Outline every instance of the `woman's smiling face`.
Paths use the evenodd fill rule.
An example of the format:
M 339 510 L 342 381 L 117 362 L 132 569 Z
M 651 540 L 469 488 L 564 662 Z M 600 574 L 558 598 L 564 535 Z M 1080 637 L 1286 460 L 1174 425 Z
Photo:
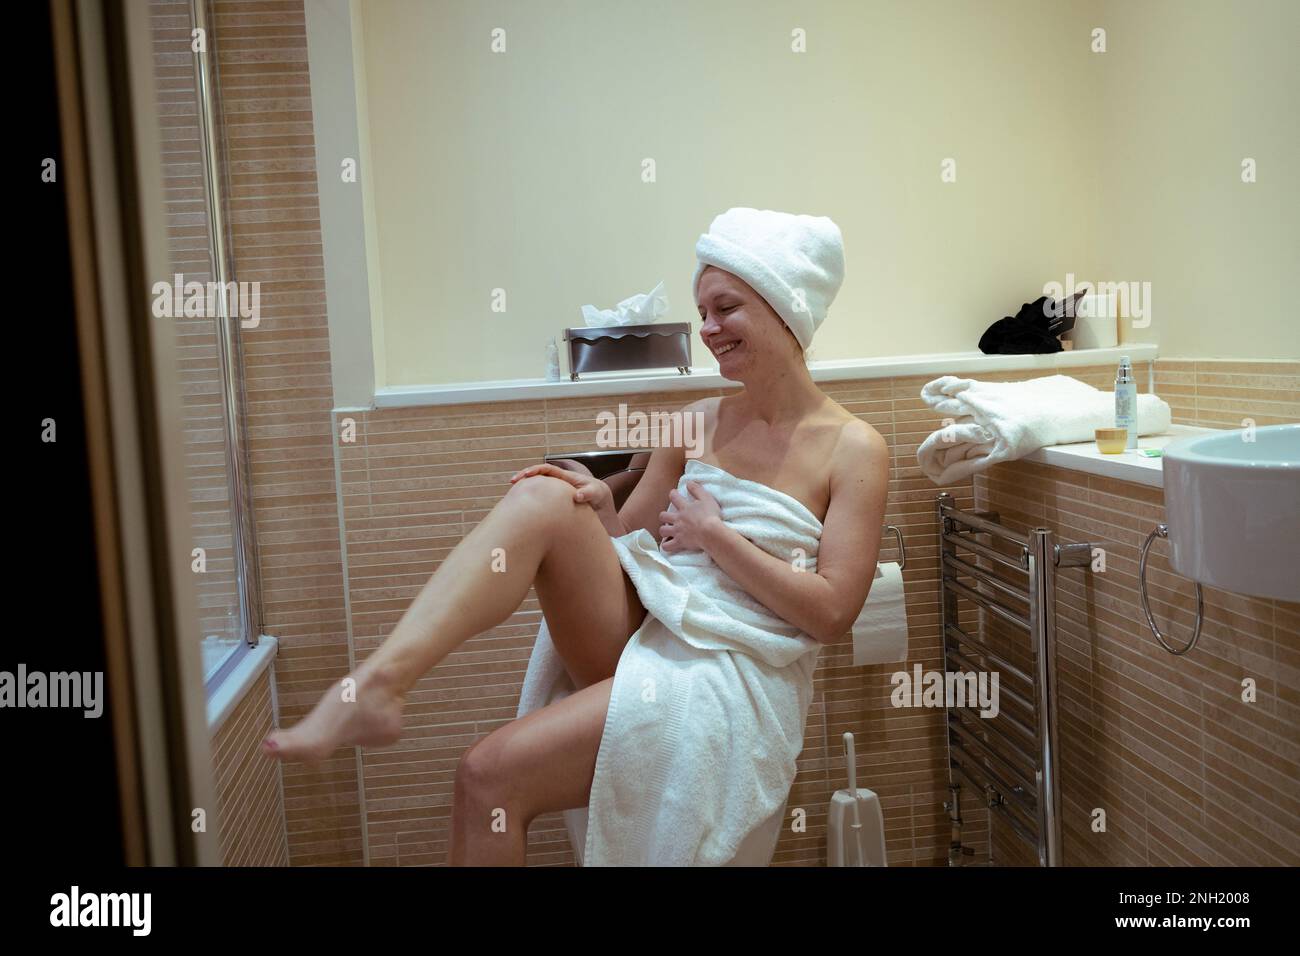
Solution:
M 726 379 L 743 380 L 747 372 L 763 363 L 798 360 L 800 349 L 794 335 L 766 301 L 739 277 L 713 266 L 707 266 L 700 275 L 698 307 L 703 323 L 700 332 L 703 341 L 718 362 L 720 374 Z

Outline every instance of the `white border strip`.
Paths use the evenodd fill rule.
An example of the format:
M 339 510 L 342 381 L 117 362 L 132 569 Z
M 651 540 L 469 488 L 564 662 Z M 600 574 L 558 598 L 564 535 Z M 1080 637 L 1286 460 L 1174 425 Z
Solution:
M 207 719 L 210 736 L 215 736 L 261 674 L 270 666 L 278 651 L 278 639 L 268 635 L 261 635 L 258 644 L 248 651 L 235 669 L 225 677 L 207 702 Z
M 397 386 L 376 389 L 374 408 L 394 408 L 592 396 L 651 393 L 738 387 L 738 383 L 723 378 L 714 367 L 684 375 L 672 371 L 651 373 L 604 373 L 577 381 L 532 379 L 505 380 L 441 385 Z M 1129 355 L 1134 363 L 1155 361 L 1159 350 L 1155 343 L 1133 343 L 1121 346 L 1029 355 L 986 355 L 977 351 L 816 362 L 808 365 L 814 381 L 825 382 L 930 375 L 1035 370 L 1050 373 L 1060 369 L 1098 365 L 1118 365 L 1121 356 Z
M 1163 488 L 1163 458 L 1149 458 L 1130 451 L 1113 455 L 1104 455 L 1097 449 L 1095 441 L 1045 446 L 1025 456 L 1022 460 L 1040 463 L 1157 488 Z M 1205 427 L 1174 424 L 1165 434 L 1143 436 L 1139 437 L 1139 449 L 1157 448 L 1163 449 L 1176 440 L 1219 430 Z

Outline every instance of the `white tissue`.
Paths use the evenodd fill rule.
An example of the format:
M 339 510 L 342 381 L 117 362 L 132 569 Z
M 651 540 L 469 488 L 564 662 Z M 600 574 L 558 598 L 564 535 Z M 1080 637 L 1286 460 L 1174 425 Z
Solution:
M 586 327 L 603 327 L 652 323 L 669 311 L 669 302 L 663 291 L 663 280 L 649 292 L 636 294 L 623 300 L 613 309 L 601 310 L 590 304 L 580 307 Z
M 866 602 L 852 628 L 854 666 L 906 661 L 908 649 L 908 633 L 903 582 L 900 567 L 895 561 L 877 565 L 876 573 Z

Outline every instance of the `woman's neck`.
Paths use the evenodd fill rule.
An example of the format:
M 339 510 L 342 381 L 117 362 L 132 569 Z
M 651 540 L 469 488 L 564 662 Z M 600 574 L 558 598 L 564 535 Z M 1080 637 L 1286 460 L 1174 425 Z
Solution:
M 807 367 L 801 362 L 778 370 L 768 376 L 744 382 L 746 403 L 755 416 L 770 426 L 777 426 L 798 422 L 817 409 L 828 399 L 813 381 Z

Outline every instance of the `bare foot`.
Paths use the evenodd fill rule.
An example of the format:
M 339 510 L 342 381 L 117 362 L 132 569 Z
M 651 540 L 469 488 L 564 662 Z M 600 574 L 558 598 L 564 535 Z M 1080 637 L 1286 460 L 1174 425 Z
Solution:
M 392 744 L 400 739 L 403 698 L 391 676 L 383 672 L 366 668 L 363 663 L 352 675 L 333 684 L 309 714 L 293 728 L 272 731 L 263 742 L 263 754 L 286 762 L 321 763 L 342 746 L 382 746 Z

